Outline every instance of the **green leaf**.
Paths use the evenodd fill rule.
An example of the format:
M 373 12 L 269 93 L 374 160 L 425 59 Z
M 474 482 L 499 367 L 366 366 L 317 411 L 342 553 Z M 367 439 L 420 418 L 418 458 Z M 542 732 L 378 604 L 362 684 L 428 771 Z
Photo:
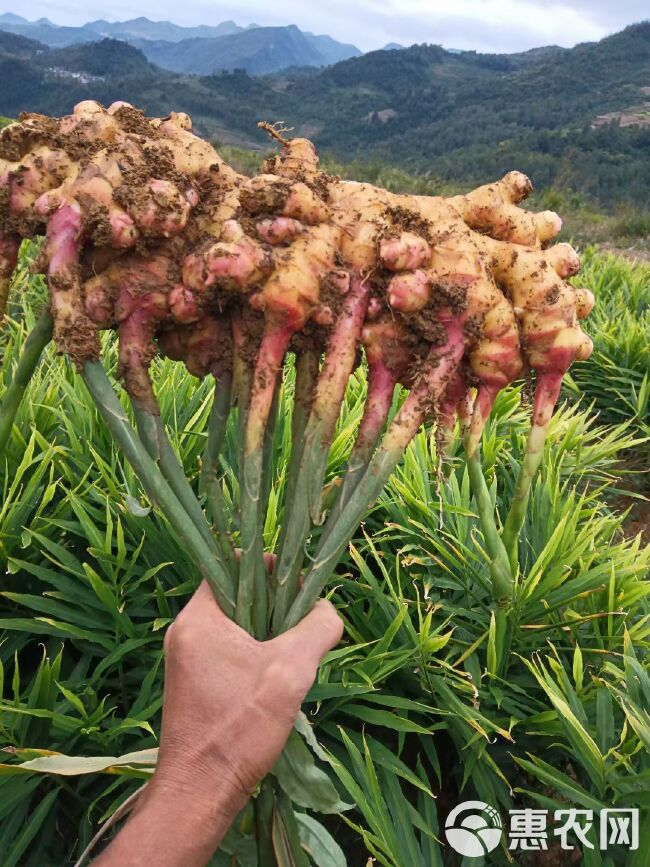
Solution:
M 138 500 L 130 495 L 126 495 L 124 498 L 125 505 L 129 513 L 139 518 L 143 518 L 147 516 L 151 513 L 151 506 L 141 506 Z
M 599 686 L 596 692 L 596 740 L 601 753 L 606 754 L 609 750 L 616 743 L 615 726 L 612 697 L 610 692 L 607 686 Z
M 391 729 L 395 731 L 416 733 L 423 734 L 429 734 L 433 729 L 427 728 L 404 717 L 382 710 L 373 709 L 359 704 L 350 703 L 343 706 L 342 709 L 346 714 L 353 716 L 365 722 Z
M 317 867 L 347 867 L 347 861 L 343 851 L 336 841 L 323 825 L 307 814 L 295 812 L 300 838 L 304 849 Z
M 537 779 L 550 786 L 566 798 L 572 804 L 597 811 L 604 809 L 607 805 L 594 797 L 577 783 L 565 774 L 538 758 L 529 755 L 530 761 L 513 755 L 512 757 L 517 764 Z
M 556 710 L 561 723 L 573 748 L 575 757 L 586 769 L 600 794 L 604 793 L 605 781 L 604 760 L 595 742 L 589 733 L 576 716 L 557 685 L 551 679 L 541 660 L 531 662 L 523 660 L 526 665 L 537 680 L 550 699 Z
M 111 729 L 113 735 L 136 728 L 141 729 L 154 736 L 156 735 L 148 721 L 129 717 L 126 717 Z M 162 705 L 162 695 L 156 703 L 156 707 Z
M 0 628 L 12 631 L 23 631 L 33 634 L 50 635 L 61 638 L 71 638 L 85 640 L 99 645 L 108 651 L 112 649 L 112 645 L 109 640 L 95 633 L 46 617 L 37 617 L 31 620 L 22 618 L 0 618 Z
M 5 768 L 17 769 L 21 772 L 38 773 L 71 776 L 96 773 L 114 767 L 126 766 L 143 767 L 152 767 L 156 765 L 158 749 L 148 749 L 125 754 L 121 756 L 94 756 L 90 757 L 76 756 L 70 756 L 62 754 L 47 755 L 29 760 L 18 765 L 4 765 Z
M 280 757 L 273 770 L 273 774 L 277 779 L 282 789 L 297 805 L 327 814 L 351 809 L 353 805 L 344 803 L 327 774 L 317 766 L 310 751 L 294 728 Z
M 304 713 L 300 710 L 294 724 L 295 729 L 301 735 L 317 757 L 324 761 L 329 763 L 330 758 L 326 752 L 319 743 L 314 733 L 313 728 Z
M 17 839 L 14 841 L 9 852 L 4 854 L 3 861 L 3 867 L 15 867 L 21 863 L 21 857 L 29 845 L 39 832 L 59 794 L 58 788 L 47 793 L 32 813 Z
M 584 673 L 582 652 L 581 651 L 579 645 L 576 645 L 573 662 L 573 676 L 577 692 L 580 693 L 583 687 L 583 677 Z
M 409 768 L 410 767 L 380 741 L 366 734 L 363 736 L 351 730 L 347 732 L 351 740 L 358 748 L 363 748 L 364 741 L 374 761 L 380 767 L 400 777 L 425 793 L 433 797 L 431 790 L 425 785 L 417 774 Z
M 379 769 L 378 778 L 382 792 L 392 816 L 399 841 L 399 850 L 406 863 L 413 867 L 421 863 L 419 845 L 412 826 L 413 815 L 411 811 L 411 806 L 402 791 L 396 776 L 389 772 Z
M 272 819 L 272 838 L 273 848 L 278 867 L 309 867 L 309 861 L 302 847 L 296 817 L 289 799 L 283 792 L 278 792 L 276 796 Z
M 496 675 L 498 668 L 496 626 L 496 621 L 494 612 L 492 611 L 490 615 L 490 622 L 488 634 L 487 655 L 487 670 L 489 674 Z
M 110 669 L 117 664 L 124 658 L 132 654 L 134 658 L 141 656 L 141 654 L 136 654 L 136 652 L 146 645 L 153 642 L 153 638 L 130 638 L 123 641 L 98 663 L 93 672 L 94 679 L 99 679 Z
M 70 703 L 80 714 L 83 719 L 87 719 L 87 713 L 83 703 L 80 698 L 59 683 L 57 681 L 57 687 L 64 696 Z

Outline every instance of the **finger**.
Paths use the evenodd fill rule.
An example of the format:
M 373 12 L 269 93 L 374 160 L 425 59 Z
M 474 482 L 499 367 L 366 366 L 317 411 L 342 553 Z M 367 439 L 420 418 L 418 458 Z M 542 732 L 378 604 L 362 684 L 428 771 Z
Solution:
M 228 617 L 219 606 L 208 583 L 204 580 L 171 625 L 167 628 L 166 641 L 166 649 L 168 653 L 173 643 L 177 652 L 180 647 L 191 647 L 198 651 L 203 645 L 203 640 L 211 640 L 213 647 L 215 640 L 224 647 L 239 647 L 244 653 L 252 652 L 252 648 L 258 644 L 254 637 Z
M 266 571 L 271 574 L 275 566 L 277 555 L 270 552 L 263 552 L 263 558 L 264 566 Z M 242 552 L 241 548 L 237 548 L 234 550 L 235 558 L 239 564 L 241 561 Z
M 186 620 L 195 619 L 208 619 L 217 627 L 221 629 L 228 628 L 240 629 L 226 615 L 219 606 L 207 581 L 203 580 L 189 601 L 185 606 L 179 616 Z
M 254 646 L 258 644 L 254 637 L 228 617 L 219 606 L 208 583 L 204 580 L 168 629 L 167 636 L 167 648 L 172 642 L 175 647 L 190 647 L 198 652 L 205 641 L 210 641 L 212 647 L 238 648 L 245 653 L 253 652 Z
M 343 634 L 343 622 L 333 605 L 328 600 L 319 600 L 308 614 L 296 626 L 274 639 L 270 643 L 292 656 L 308 658 L 317 666 L 327 652 L 334 648 L 339 642 Z

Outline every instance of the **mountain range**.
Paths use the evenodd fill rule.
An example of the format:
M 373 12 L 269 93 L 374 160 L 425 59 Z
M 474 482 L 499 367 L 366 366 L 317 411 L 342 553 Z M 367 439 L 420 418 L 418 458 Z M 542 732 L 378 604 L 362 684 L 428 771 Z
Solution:
M 12 13 L 0 14 L 0 30 L 36 40 L 52 48 L 60 48 L 112 38 L 124 41 L 140 49 L 147 58 L 162 68 L 172 71 L 209 75 L 216 71 L 242 69 L 252 74 L 263 74 L 289 67 L 321 67 L 362 54 L 355 45 L 341 43 L 326 35 L 315 35 L 292 25 L 281 27 L 239 26 L 233 21 L 226 21 L 214 26 L 183 27 L 168 21 L 155 22 L 143 17 L 121 22 L 110 22 L 100 19 L 78 27 L 58 26 L 45 17 L 33 22 Z
M 0 114 L 15 118 L 23 109 L 58 115 L 68 112 L 78 100 L 93 98 L 106 104 L 124 98 L 155 115 L 179 109 L 192 115 L 197 130 L 223 143 L 264 150 L 270 143 L 257 129 L 258 120 L 281 120 L 298 134 L 312 138 L 323 153 L 364 166 L 389 163 L 426 176 L 465 185 L 483 182 L 516 168 L 529 174 L 540 188 L 575 189 L 608 207 L 631 201 L 646 207 L 650 197 L 650 23 L 641 23 L 596 42 L 565 49 L 550 46 L 512 55 L 450 51 L 434 45 L 375 51 L 318 69 L 286 69 L 264 76 L 238 71 L 197 76 L 161 69 L 134 46 L 115 39 L 51 48 L 34 40 L 0 30 Z M 265 29 L 251 29 L 217 38 L 217 42 Z

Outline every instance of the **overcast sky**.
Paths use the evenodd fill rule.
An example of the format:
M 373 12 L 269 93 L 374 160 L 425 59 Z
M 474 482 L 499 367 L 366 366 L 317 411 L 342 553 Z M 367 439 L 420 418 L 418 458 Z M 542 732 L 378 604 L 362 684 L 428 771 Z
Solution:
M 32 20 L 44 16 L 59 24 L 78 25 L 95 18 L 122 20 L 142 15 L 154 20 L 167 19 L 182 25 L 215 24 L 231 18 L 239 24 L 282 25 L 294 23 L 304 30 L 328 34 L 341 41 L 354 43 L 363 50 L 379 48 L 390 41 L 407 45 L 424 42 L 441 44 L 446 47 L 498 52 L 523 50 L 541 45 L 556 44 L 570 46 L 580 42 L 599 39 L 631 23 L 650 18 L 650 0 L 277 0 L 272 4 L 267 0 L 216 2 L 209 0 L 155 0 L 83 0 L 23 0 L 9 4 L 0 0 L 0 11 L 12 11 Z

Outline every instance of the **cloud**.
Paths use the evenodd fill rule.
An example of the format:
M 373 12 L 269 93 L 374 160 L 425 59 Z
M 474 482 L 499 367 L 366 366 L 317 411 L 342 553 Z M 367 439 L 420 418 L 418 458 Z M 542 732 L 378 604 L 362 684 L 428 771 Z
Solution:
M 103 0 L 90 0 L 84 3 L 66 0 L 25 0 L 22 14 L 32 19 L 44 15 L 58 23 L 79 24 L 96 16 L 117 20 L 143 15 L 157 20 L 165 18 L 184 25 L 215 24 L 227 19 L 233 19 L 240 24 L 256 23 L 266 25 L 296 24 L 304 30 L 328 34 L 341 41 L 354 43 L 364 50 L 371 50 L 393 41 L 407 45 L 428 42 L 458 48 L 498 52 L 524 50 L 541 45 L 556 44 L 568 46 L 584 41 L 596 40 L 631 23 L 649 17 L 648 0 L 624 0 L 615 4 L 609 0 L 445 0 L 325 0 L 277 0 L 273 6 L 265 0 L 248 0 L 244 4 L 228 0 L 216 6 L 211 0 L 187 0 L 181 6 L 173 0 L 158 0 L 155 5 L 148 0 L 143 0 L 137 5 L 131 0 L 112 0 L 109 8 Z
M 352 17 L 356 20 L 351 29 L 362 35 L 365 42 L 376 45 L 390 41 L 408 44 L 425 42 L 438 43 L 450 47 L 488 51 L 515 51 L 553 43 L 572 46 L 575 42 L 601 38 L 608 31 L 605 27 L 589 20 L 579 11 L 565 4 L 519 0 L 438 0 L 435 5 L 421 0 L 390 0 L 380 3 L 375 0 L 361 0 L 351 7 L 347 4 L 348 27 Z M 338 7 L 342 10 L 347 6 L 342 0 L 335 0 L 330 9 Z
M 650 19 L 650 7 L 647 0 L 620 0 L 620 2 L 612 2 L 612 0 L 566 0 L 566 5 L 578 11 L 593 21 L 616 30 L 621 29 L 630 23 Z

